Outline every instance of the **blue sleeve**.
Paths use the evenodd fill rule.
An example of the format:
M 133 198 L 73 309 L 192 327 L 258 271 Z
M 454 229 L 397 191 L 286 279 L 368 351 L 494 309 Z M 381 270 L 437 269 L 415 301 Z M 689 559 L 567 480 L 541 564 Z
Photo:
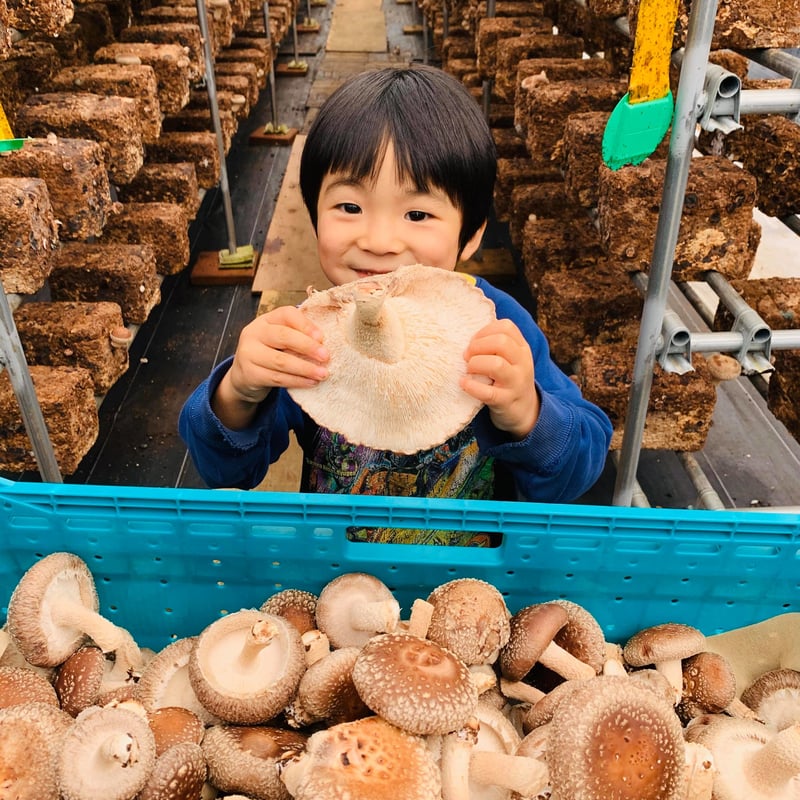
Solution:
M 216 367 L 209 377 L 199 385 L 185 403 L 179 417 L 179 432 L 201 477 L 212 488 L 233 488 L 250 489 L 257 485 L 264 477 L 270 464 L 277 460 L 289 445 L 289 429 L 302 427 L 302 413 L 284 389 L 272 390 L 260 407 L 253 423 L 245 429 L 237 431 L 225 427 L 212 410 L 210 400 L 220 381 L 230 367 L 232 357 Z
M 611 440 L 612 426 L 607 416 L 600 408 L 583 398 L 577 385 L 551 359 L 547 339 L 526 310 L 510 296 L 493 287 L 481 278 L 476 283 L 495 304 L 498 318 L 509 318 L 517 325 L 530 345 L 534 361 L 535 388 L 540 398 L 540 413 L 534 428 L 523 441 L 511 440 L 493 425 L 487 409 L 482 409 L 474 424 L 479 445 L 484 452 L 507 466 L 513 474 L 519 492 L 526 500 L 546 502 L 569 502 L 581 496 L 597 481 L 603 469 Z

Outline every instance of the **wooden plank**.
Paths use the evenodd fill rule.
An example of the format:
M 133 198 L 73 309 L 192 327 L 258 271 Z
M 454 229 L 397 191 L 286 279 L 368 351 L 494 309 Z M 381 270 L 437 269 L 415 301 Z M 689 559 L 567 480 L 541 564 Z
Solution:
M 330 284 L 319 268 L 315 233 L 302 200 L 299 184 L 299 163 L 306 136 L 298 135 L 294 141 L 274 212 L 252 286 L 252 293 L 274 292 L 279 304 L 284 304 L 279 298 L 286 297 L 285 303 L 293 302 L 297 292 L 305 293 L 308 286 L 312 285 L 319 290 L 329 288 Z

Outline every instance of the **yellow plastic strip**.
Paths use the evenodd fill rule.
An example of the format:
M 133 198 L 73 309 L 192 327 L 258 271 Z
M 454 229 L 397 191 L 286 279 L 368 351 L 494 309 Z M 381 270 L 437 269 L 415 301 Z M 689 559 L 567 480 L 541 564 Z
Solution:
M 631 104 L 662 98 L 670 92 L 669 73 L 674 29 L 678 12 L 678 0 L 640 0 L 636 25 L 628 99 Z
M 0 139 L 13 139 L 14 137 L 9 124 L 5 113 L 1 103 L 0 104 Z

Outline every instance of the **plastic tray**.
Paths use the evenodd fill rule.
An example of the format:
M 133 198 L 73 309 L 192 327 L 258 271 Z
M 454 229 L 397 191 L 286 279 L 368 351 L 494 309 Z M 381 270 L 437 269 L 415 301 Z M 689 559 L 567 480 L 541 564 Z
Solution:
M 316 592 L 339 573 L 367 571 L 382 579 L 396 594 L 406 613 L 416 597 L 425 597 L 437 584 L 466 575 L 485 579 L 502 591 L 512 612 L 532 603 L 561 597 L 583 605 L 598 618 L 609 640 L 623 643 L 637 628 L 668 621 L 687 622 L 710 634 L 800 609 L 800 515 L 741 511 L 700 511 L 300 494 L 0 482 L 0 602 L 4 607 L 21 574 L 39 557 L 55 551 L 70 551 L 84 558 L 95 576 L 103 614 L 129 629 L 141 644 L 158 649 L 174 638 L 195 634 L 224 612 L 257 606 L 281 588 L 294 587 Z M 502 544 L 494 549 L 357 543 L 346 539 L 348 526 L 473 530 L 502 534 Z

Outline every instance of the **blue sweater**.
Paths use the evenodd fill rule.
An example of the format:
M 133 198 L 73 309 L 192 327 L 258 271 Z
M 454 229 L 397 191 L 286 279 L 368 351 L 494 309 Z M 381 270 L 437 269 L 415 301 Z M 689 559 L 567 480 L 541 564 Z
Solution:
M 253 488 L 289 445 L 289 431 L 294 430 L 306 458 L 300 491 L 344 492 L 395 495 L 500 498 L 518 497 L 541 502 L 570 502 L 588 490 L 602 473 L 613 427 L 602 410 L 582 397 L 577 386 L 550 358 L 547 340 L 528 312 L 511 297 L 478 277 L 476 284 L 495 304 L 497 317 L 513 320 L 531 346 L 535 369 L 535 385 L 540 397 L 540 415 L 534 428 L 523 441 L 510 440 L 505 433 L 494 427 L 485 406 L 466 429 L 435 450 L 403 456 L 351 445 L 339 435 L 321 428 L 294 402 L 285 389 L 274 389 L 262 403 L 254 421 L 247 429 L 236 431 L 226 428 L 211 410 L 210 399 L 232 360 L 223 361 L 187 400 L 180 414 L 179 429 L 200 474 L 210 487 Z

